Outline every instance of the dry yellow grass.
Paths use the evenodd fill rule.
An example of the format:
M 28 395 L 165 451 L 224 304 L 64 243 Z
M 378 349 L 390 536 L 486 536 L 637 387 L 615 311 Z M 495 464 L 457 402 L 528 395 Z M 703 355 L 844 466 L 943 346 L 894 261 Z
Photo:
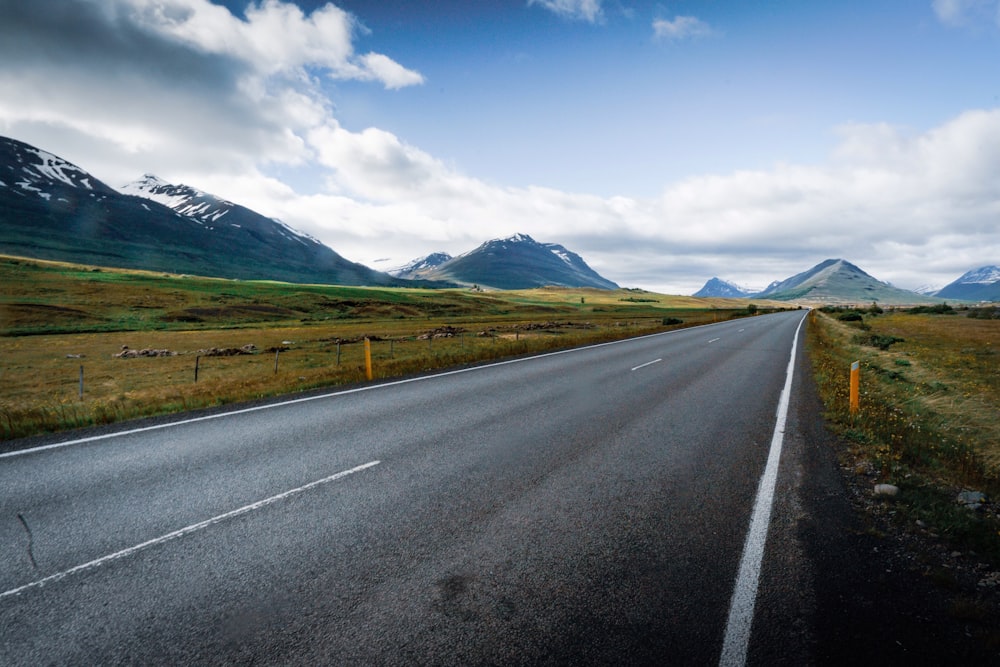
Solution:
M 445 367 L 620 338 L 665 330 L 664 319 L 682 318 L 683 326 L 733 317 L 746 301 L 693 299 L 632 290 L 547 289 L 500 292 L 324 286 L 196 278 L 0 257 L 0 436 L 8 439 L 42 432 L 246 400 L 365 380 L 362 338 L 373 339 L 374 377 L 385 378 Z M 122 348 L 170 350 L 164 357 L 115 358 Z M 213 348 L 239 348 L 250 344 L 255 354 L 221 357 L 200 352 Z M 430 331 L 447 327 L 457 336 L 419 339 Z M 84 379 L 81 398 L 79 378 L 82 366 Z
M 862 412 L 854 425 L 869 428 L 886 449 L 887 459 L 900 460 L 906 456 L 927 457 L 950 451 L 975 457 L 975 467 L 963 459 L 960 470 L 951 472 L 959 477 L 976 469 L 991 478 L 1000 479 L 1000 351 L 996 350 L 1000 336 L 1000 320 L 970 319 L 960 312 L 953 315 L 912 314 L 898 311 L 876 316 L 865 316 L 863 335 L 893 336 L 903 340 L 884 350 L 856 343 L 862 330 L 821 313 L 816 313 L 813 354 L 820 379 L 831 383 L 828 399 L 833 417 L 847 423 L 846 368 L 852 358 L 862 361 Z M 916 449 L 907 454 L 906 446 Z

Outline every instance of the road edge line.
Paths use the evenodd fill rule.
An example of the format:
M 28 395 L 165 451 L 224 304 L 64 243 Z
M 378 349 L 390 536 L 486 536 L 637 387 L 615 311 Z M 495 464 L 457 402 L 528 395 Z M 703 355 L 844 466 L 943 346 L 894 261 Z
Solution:
M 775 426 L 766 465 L 758 486 L 750 525 L 745 542 L 738 575 L 731 600 L 722 651 L 719 661 L 720 667 L 742 667 L 746 662 L 763 555 L 770 519 L 790 399 L 799 336 L 805 317 L 797 325 L 794 336 L 784 385 L 780 394 Z

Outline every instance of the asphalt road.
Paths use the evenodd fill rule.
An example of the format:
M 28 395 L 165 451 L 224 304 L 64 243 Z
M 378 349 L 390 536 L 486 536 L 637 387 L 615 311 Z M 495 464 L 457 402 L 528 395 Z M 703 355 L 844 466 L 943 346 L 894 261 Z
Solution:
M 804 372 L 802 345 L 790 365 L 793 339 L 805 312 L 788 312 L 731 322 L 172 423 L 130 424 L 125 431 L 0 458 L 0 664 L 638 664 L 717 664 L 721 657 L 740 566 L 789 368 L 795 369 L 786 434 L 759 581 L 750 592 L 752 625 L 745 654 L 750 664 L 802 664 L 815 648 L 815 598 L 797 524 L 805 510 L 797 500 L 805 472 L 802 415 L 798 388 Z

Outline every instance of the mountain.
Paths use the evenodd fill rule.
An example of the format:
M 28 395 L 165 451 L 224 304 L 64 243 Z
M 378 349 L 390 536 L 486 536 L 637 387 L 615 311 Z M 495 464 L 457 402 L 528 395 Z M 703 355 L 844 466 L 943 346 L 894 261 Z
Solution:
M 744 289 L 733 283 L 713 276 L 701 289 L 692 295 L 695 297 L 715 297 L 738 298 L 753 296 L 753 291 Z
M 421 270 L 417 275 L 426 279 L 450 281 L 466 285 L 476 285 L 497 289 L 525 289 L 544 286 L 587 287 L 602 289 L 617 289 L 618 285 L 602 277 L 590 268 L 580 256 L 557 244 L 537 242 L 528 235 L 517 234 L 508 238 L 488 241 L 471 251 L 447 260 L 428 270 Z
M 864 304 L 874 302 L 884 305 L 902 305 L 939 303 L 941 299 L 920 295 L 914 292 L 897 288 L 874 278 L 856 266 L 842 259 L 827 259 L 809 270 L 773 284 L 753 297 L 787 301 L 799 301 L 826 304 Z
M 107 266 L 242 279 L 267 279 L 294 282 L 363 285 L 404 285 L 408 283 L 349 261 L 315 239 L 246 208 L 183 185 L 173 186 L 149 175 L 117 192 L 79 167 L 42 150 L 10 138 L 0 137 L 0 252 L 37 258 Z
M 453 258 L 450 254 L 443 252 L 436 252 L 424 257 L 418 258 L 413 260 L 404 266 L 388 270 L 387 273 L 398 278 L 409 279 L 420 279 L 427 273 L 435 269 Z
M 956 280 L 938 291 L 935 295 L 942 298 L 958 299 L 973 301 L 1000 301 L 1000 267 L 993 265 L 972 270 L 964 274 Z

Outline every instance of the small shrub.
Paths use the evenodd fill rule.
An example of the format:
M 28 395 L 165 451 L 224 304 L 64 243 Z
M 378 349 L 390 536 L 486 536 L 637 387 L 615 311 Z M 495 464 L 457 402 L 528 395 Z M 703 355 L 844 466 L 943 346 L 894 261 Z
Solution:
M 853 337 L 852 342 L 858 344 L 877 348 L 884 351 L 889 349 L 892 345 L 898 342 L 904 342 L 904 339 L 895 336 L 878 334 L 870 333 L 872 334 L 858 334 Z
M 675 317 L 665 317 L 662 321 L 662 326 L 668 326 L 682 324 L 684 321 Z
M 856 322 L 863 321 L 863 317 L 861 313 L 855 312 L 847 312 L 839 315 L 837 318 L 839 321 L 850 322 Z
M 929 306 L 919 306 L 909 309 L 907 312 L 911 314 L 955 314 L 956 312 L 953 307 L 946 303 L 942 303 Z

